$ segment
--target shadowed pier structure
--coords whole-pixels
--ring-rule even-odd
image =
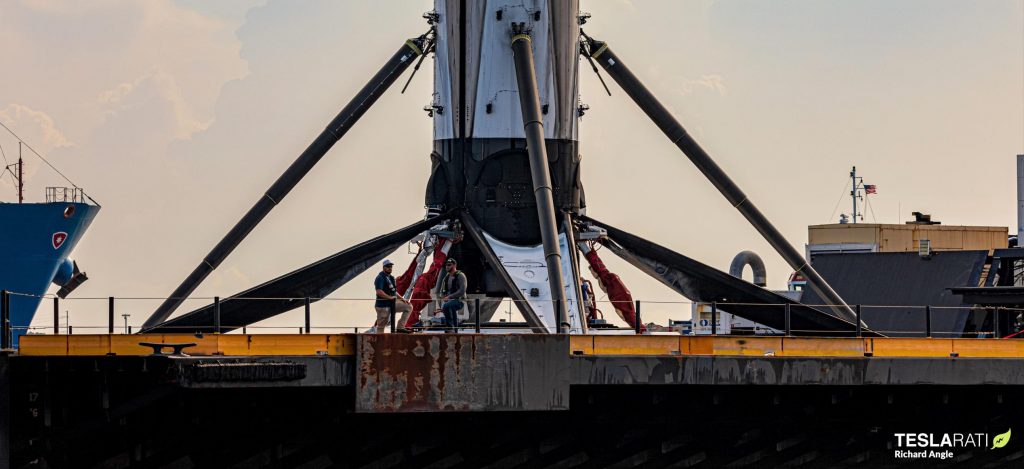
[[[761,467],[765,464],[827,463],[845,460],[888,464],[892,457],[885,445],[909,418],[933,429],[954,422],[991,432],[1021,416],[1024,342],[990,339],[505,335],[471,334],[225,335],[147,334],[141,335],[24,336],[20,355],[2,357],[3,384],[10,387],[10,426],[0,433],[10,437],[12,467],[344,467],[436,464],[440,467],[529,466],[538,461],[583,465],[660,466],[683,460],[715,466]],[[158,355],[138,342],[195,343],[179,355]],[[977,451],[970,457],[991,462],[1012,454]]]

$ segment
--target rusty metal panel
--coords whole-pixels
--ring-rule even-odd
[[[369,413],[388,412],[489,411],[536,410],[567,410],[569,405],[570,356],[568,336],[530,335],[425,334],[409,335],[387,334],[364,334],[357,337],[356,411]]]

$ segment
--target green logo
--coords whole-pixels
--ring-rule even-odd
[[[993,445],[992,449],[996,449],[1004,447],[1008,443],[1010,439],[1011,433],[1011,429],[1008,429],[1008,431],[1002,434],[996,435],[993,439]]]

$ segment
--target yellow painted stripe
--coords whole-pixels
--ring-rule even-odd
[[[253,355],[301,355],[318,354],[325,355],[327,351],[327,337],[323,335],[281,335],[277,334],[269,335],[250,335],[249,352]]]
[[[861,357],[868,353],[874,357],[949,357],[953,354],[966,358],[1024,358],[1024,340],[977,339],[875,338],[828,338],[729,336],[611,336],[589,335],[569,337],[569,353],[575,355],[664,356],[697,355],[803,357]],[[151,348],[140,346],[139,342],[172,343],[197,343],[186,350],[189,355],[263,356],[284,355],[314,355],[355,356],[356,335],[350,334],[287,334],[225,335],[207,334],[200,338],[190,334],[105,335],[22,335],[18,354],[28,356],[100,356],[109,354],[137,356],[151,355]]]
[[[639,356],[662,355],[764,356],[787,357],[921,357],[925,358],[951,357],[954,352],[960,357],[1003,358],[1024,358],[1024,341],[991,339],[865,338],[830,338],[731,336],[597,336],[574,336],[570,338],[570,353],[574,355],[634,355]]]
[[[327,335],[327,354],[331,356],[354,356],[356,353],[356,336],[353,334],[343,334],[339,335]]]
[[[355,337],[350,334],[282,334],[228,335],[206,334],[201,338],[191,334],[139,334],[134,335],[26,335],[21,338],[19,354],[27,356],[100,356],[109,354],[139,356],[152,354],[152,347],[140,346],[139,342],[162,343],[196,343],[196,346],[186,348],[184,352],[190,355],[199,356],[219,355],[234,356],[313,355],[350,356],[355,354]]]
[[[1008,358],[1024,358],[1024,340],[1008,339],[949,339],[952,345],[952,351],[958,354],[959,357],[985,357]]]
[[[110,336],[106,335],[86,335],[82,336],[74,336],[74,340],[69,337],[68,344],[68,355],[105,355],[110,352]]]
[[[788,337],[783,339],[783,352],[776,356],[805,357],[864,357],[865,347],[864,339],[852,338],[820,338]]]
[[[594,355],[680,355],[680,342],[678,336],[627,336],[594,336],[593,351]]]
[[[742,356],[778,356],[784,351],[783,344],[783,338],[779,337],[715,337],[712,339],[714,355],[719,355]]]
[[[595,336],[591,335],[570,335],[570,353],[574,355],[594,355],[594,346]]]
[[[422,51],[418,45],[410,39],[406,41],[406,45],[412,49],[417,55],[422,55]]]
[[[878,357],[949,357],[953,350],[951,339],[893,338],[873,338],[868,340],[872,344],[873,356]]]
[[[63,356],[68,355],[68,336],[58,335],[24,335],[19,338],[20,343],[19,354],[29,356]]]

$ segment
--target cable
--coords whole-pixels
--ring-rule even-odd
[[[846,193],[846,188],[848,187],[848,183],[849,179],[844,177],[845,182],[844,183],[843,189],[839,198],[835,206],[831,215],[829,216],[828,221],[830,224],[834,216]]]
[[[21,142],[26,147],[59,175],[76,189],[82,190],[82,194],[98,206],[100,205],[80,187],[72,181],[55,167],[50,162],[12,130],[0,121],[0,125]]]
[[[2,180],[3,176],[10,172],[12,179],[12,183],[17,191],[18,183],[18,179],[16,175],[10,169],[11,164],[9,162],[6,158],[5,151],[4,153],[1,145],[0,148],[0,154],[3,157],[5,165],[3,170],[0,174],[0,180]]]
[[[877,219],[873,211],[873,208],[870,203],[870,197],[865,196],[864,199],[867,206],[872,216],[872,218],[873,222],[877,223]]]

